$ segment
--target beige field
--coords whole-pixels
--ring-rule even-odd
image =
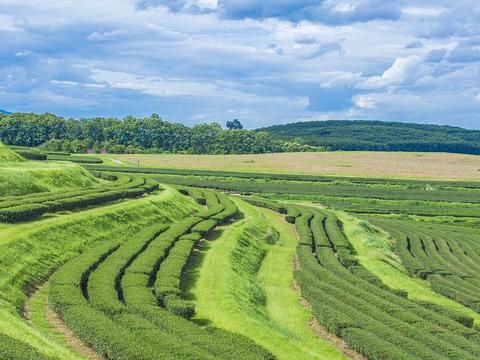
[[[450,179],[450,180],[467,179],[480,180],[480,156],[457,154],[435,153],[375,152],[325,152],[321,153],[293,153],[246,155],[176,155],[172,154],[150,155],[135,154],[109,155],[102,155],[106,165],[151,167],[222,170],[255,172],[349,176],[396,177],[405,178]]]

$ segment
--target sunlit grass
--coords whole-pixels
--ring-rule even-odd
[[[400,259],[391,249],[393,239],[385,232],[364,221],[358,219],[344,213],[338,212],[338,216],[343,221],[345,233],[357,252],[357,257],[362,265],[368,270],[379,278],[387,285],[392,288],[404,290],[408,292],[408,298],[412,300],[427,301],[440,305],[473,318],[476,324],[480,324],[480,315],[474,311],[453,300],[439,294],[432,290],[428,282],[417,278],[411,277],[408,272],[402,264]]]
[[[38,322],[40,329],[29,326],[21,316],[23,306],[28,299],[30,292],[34,290],[34,285],[43,282],[51,271],[64,262],[97,243],[115,238],[126,239],[145,227],[157,222],[170,223],[198,209],[198,205],[172,188],[166,187],[164,191],[156,195],[63,215],[18,225],[1,225],[0,230],[0,266],[7,271],[0,272],[0,332],[29,343],[45,353],[63,359],[72,359],[71,352],[63,344],[56,341],[54,335],[47,337],[48,327],[43,321]]]
[[[297,242],[293,226],[285,223],[281,216],[265,209],[255,208],[240,200],[234,200],[246,218],[224,228],[219,234],[206,243],[197,281],[189,293],[196,303],[197,321],[204,322],[208,319],[213,325],[246,335],[272,352],[280,359],[341,359],[346,358],[339,350],[315,334],[307,323],[311,316],[310,312],[300,304],[300,293],[293,288],[293,260]],[[280,235],[278,241],[273,244],[267,239],[273,227]]]
[[[28,161],[24,162],[0,162],[0,196],[21,195],[35,192],[48,191],[56,191],[70,189],[80,187],[89,187],[101,184],[98,180],[81,166],[71,163],[44,162],[36,161]]]

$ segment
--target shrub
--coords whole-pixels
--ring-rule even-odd
[[[28,150],[16,150],[16,152],[24,158],[27,159],[32,160],[43,161],[47,159],[47,155],[44,153],[38,151]]]

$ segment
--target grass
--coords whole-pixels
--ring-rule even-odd
[[[32,296],[28,301],[27,305],[30,309],[29,314],[32,327],[36,330],[40,332],[43,337],[49,340],[54,344],[61,348],[65,355],[72,359],[85,360],[88,358],[86,357],[76,351],[65,336],[65,334],[56,329],[54,325],[51,323],[47,314],[49,285],[47,283]]]
[[[345,233],[357,252],[357,257],[362,265],[368,270],[379,278],[387,285],[392,288],[404,290],[408,292],[408,298],[412,300],[427,301],[437,304],[471,317],[474,319],[475,324],[480,324],[480,315],[474,311],[453,300],[439,294],[432,290],[428,282],[420,279],[411,277],[402,264],[398,256],[391,250],[394,240],[389,234],[373,226],[367,222],[363,221],[341,212],[337,212],[337,214],[344,224],[344,229]]]
[[[312,314],[300,304],[300,294],[293,287],[293,261],[297,240],[292,226],[284,222],[281,216],[268,210],[256,208],[236,198],[235,202],[245,217],[241,220],[224,228],[207,242],[199,255],[201,266],[194,274],[189,275],[197,280],[186,287],[191,299],[195,300],[197,314],[195,320],[201,323],[206,322],[249,337],[275,354],[280,359],[342,359],[346,358],[340,351],[315,334],[309,327],[307,323]]]
[[[39,330],[28,325],[21,316],[22,309],[35,285],[44,281],[50,272],[64,262],[97,243],[116,237],[124,239],[147,226],[159,221],[171,222],[191,212],[199,207],[191,200],[186,198],[170,187],[166,187],[162,193],[140,199],[126,201],[111,205],[39,220],[34,222],[17,225],[1,225],[0,230],[0,266],[8,271],[0,272],[0,332],[29,343],[45,353],[63,359],[72,359],[72,352],[52,337],[44,336],[48,329],[43,322]]]
[[[445,153],[375,152],[342,152],[297,153],[264,154],[246,155],[200,155],[156,154],[152,155],[140,154],[123,154],[91,155],[104,159],[104,165],[121,166],[130,166],[195,169],[255,172],[301,174],[401,178],[414,178],[444,180],[455,180],[480,179],[480,156]]]
[[[10,162],[0,163],[0,196],[20,195],[37,192],[57,190],[66,190],[81,187],[87,187],[94,186],[100,182],[97,179],[82,167],[76,164],[51,162],[48,163],[35,161],[28,161],[24,162]]]
[[[6,146],[2,143],[0,143],[0,162],[19,162],[24,161],[24,159]]]

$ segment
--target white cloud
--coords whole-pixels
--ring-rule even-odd
[[[23,57],[28,56],[32,53],[31,52],[30,50],[23,50],[21,51],[17,51],[15,54],[16,57]]]
[[[399,85],[414,82],[421,71],[422,59],[418,56],[411,56],[404,58],[397,58],[392,65],[392,66],[385,70],[381,76],[374,76],[369,78],[360,84],[359,83],[359,88],[366,89],[374,89],[381,88],[393,85]]]
[[[420,16],[437,16],[441,14],[447,10],[446,8],[442,7],[406,7],[402,9],[402,13],[407,15]]]
[[[359,96],[355,96],[353,100],[356,106],[360,108],[372,109],[376,108],[376,102],[374,98],[370,96],[362,95],[357,95]]]

